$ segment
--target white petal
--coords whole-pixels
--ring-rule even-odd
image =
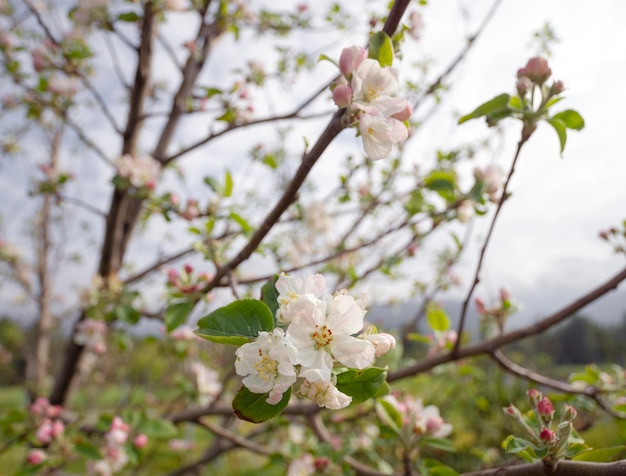
[[[375,358],[375,351],[374,347],[370,342],[349,336],[335,336],[331,346],[332,353],[335,359],[348,368],[363,369],[372,365]]]

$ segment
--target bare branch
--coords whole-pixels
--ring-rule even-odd
[[[549,473],[552,476],[620,476],[626,474],[626,460],[609,463],[597,463],[578,461],[561,460],[556,465],[554,471]],[[502,467],[464,473],[460,476],[547,476],[542,462],[533,463]]]
[[[527,337],[539,334],[571,316],[584,307],[611,291],[616,289],[622,281],[626,280],[626,268],[625,268],[607,281],[558,311],[533,324],[495,337],[489,340],[461,348],[456,353],[452,352],[439,354],[422,360],[413,365],[390,373],[387,380],[391,382],[429,370],[439,365],[468,357],[484,354],[491,354],[502,346],[521,340]]]

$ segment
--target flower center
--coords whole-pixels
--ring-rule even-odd
[[[262,355],[262,351],[259,351],[261,357],[255,364],[255,368],[259,376],[266,382],[267,382],[274,378],[277,374],[278,362],[266,355]]]
[[[315,325],[315,331],[310,334],[311,337],[317,350],[319,350],[323,347],[327,346],[331,343],[333,339],[332,330],[325,325],[323,326]]]
[[[282,296],[279,300],[279,305],[282,306],[286,306],[292,301],[298,299],[299,295],[292,291],[288,291],[285,296]]]

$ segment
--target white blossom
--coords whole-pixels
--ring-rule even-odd
[[[396,345],[396,341],[395,337],[390,334],[386,333],[377,333],[373,334],[365,334],[364,339],[368,341],[373,345],[375,349],[375,353],[376,357],[383,355],[392,349],[395,349]]]
[[[243,376],[243,383],[252,393],[270,393],[266,401],[271,404],[277,404],[281,400],[283,395],[297,379],[296,372],[294,367],[297,350],[285,337],[284,331],[280,328],[276,328],[270,333],[266,331],[260,331],[257,339],[253,342],[245,344],[236,350],[235,368],[238,375]]]
[[[300,298],[297,303],[299,308],[296,316],[287,330],[287,334],[293,344],[298,350],[296,363],[302,365],[300,375],[310,380],[320,379],[330,381],[334,360],[349,368],[364,369],[373,363],[375,356],[374,346],[368,341],[352,337],[363,329],[364,311],[353,297],[345,294],[338,294],[324,300],[316,298],[309,294]]]
[[[196,383],[199,396],[199,401],[200,405],[205,406],[209,404],[222,390],[222,386],[219,380],[219,373],[200,362],[193,362],[191,365],[191,371],[194,375],[196,379]]]
[[[126,154],[116,160],[115,165],[120,176],[129,180],[132,186],[137,188],[153,186],[160,175],[161,167],[160,163],[150,156],[144,156],[136,157],[129,154]]]
[[[279,308],[277,312],[277,318],[279,322],[286,323],[290,322],[299,309],[297,302],[304,295],[309,294],[315,297],[319,297],[323,295],[326,285],[324,277],[321,274],[311,275],[304,280],[281,273],[281,274],[275,285],[276,288],[279,293],[278,300]]]
[[[352,401],[353,398],[339,391],[332,382],[319,379],[312,381],[306,379],[301,386],[299,392],[302,396],[310,399],[316,402],[319,406],[331,409],[341,409],[347,407]]]
[[[391,152],[393,144],[405,141],[408,137],[408,131],[405,125],[400,121],[392,117],[387,117],[380,112],[376,107],[370,107],[361,113],[359,120],[359,129],[362,137],[364,150],[367,156],[374,160],[387,157]]]

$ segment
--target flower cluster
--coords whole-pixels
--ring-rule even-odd
[[[511,299],[510,291],[505,288],[501,288],[499,294],[499,301],[488,307],[482,298],[478,297],[474,301],[476,309],[482,319],[481,324],[483,333],[487,336],[503,332],[507,318],[518,310],[518,306]]]
[[[393,144],[405,141],[408,137],[408,130],[403,121],[407,121],[412,115],[412,108],[405,98],[393,97],[399,86],[398,73],[396,69],[389,67],[382,67],[377,60],[368,58],[366,50],[358,45],[343,49],[339,61],[339,66],[341,77],[333,90],[333,100],[338,107],[349,109],[350,113],[358,119],[358,127],[363,140],[363,147],[366,155],[372,159],[379,159],[387,157],[391,152]]]
[[[570,458],[588,448],[578,436],[572,424],[577,415],[576,409],[566,403],[561,409],[559,421],[555,420],[555,410],[552,401],[536,389],[530,389],[525,396],[533,411],[528,414],[524,414],[513,404],[503,408],[504,413],[518,421],[531,439],[531,442],[518,437],[515,452],[519,452],[519,445],[524,444],[527,448],[528,456],[532,459],[554,462],[562,458]],[[509,437],[505,443],[511,441],[514,437]]]
[[[212,276],[206,273],[194,273],[194,267],[187,263],[180,272],[172,268],[168,270],[167,277],[167,285],[173,297],[180,297],[192,295],[199,292],[207,282],[211,281]]]
[[[104,321],[96,319],[85,319],[78,323],[76,332],[74,336],[74,342],[77,344],[85,347],[87,351],[96,354],[102,354],[106,352],[106,342],[107,326]]]
[[[51,405],[47,399],[43,397],[39,397],[30,405],[29,410],[35,419],[37,427],[35,437],[38,443],[42,445],[48,445],[54,440],[58,439],[64,434],[65,428],[63,421],[60,419],[62,411],[61,407],[57,405]]]
[[[218,396],[222,389],[222,385],[220,381],[218,372],[208,367],[201,362],[197,361],[191,364],[191,372],[195,377],[198,395],[198,401],[200,405],[207,406]]]
[[[121,470],[127,463],[129,459],[124,446],[128,439],[130,432],[130,426],[119,417],[115,416],[112,421],[108,432],[104,435],[105,441],[104,456],[102,459],[95,461],[90,469],[92,474],[103,476],[109,476]],[[145,434],[140,442],[137,438],[134,439],[143,444],[146,439]]]
[[[153,158],[149,156],[142,156],[138,157],[127,154],[115,160],[115,166],[117,170],[119,177],[126,179],[131,186],[137,189],[145,188],[152,190],[155,188],[157,179],[158,179],[161,171],[161,164]]]
[[[377,404],[376,410],[380,420],[397,433],[401,442],[409,448],[413,447],[420,437],[427,436],[438,438],[446,438],[452,431],[452,425],[444,421],[440,414],[438,407],[432,405],[424,406],[422,400],[409,395],[400,396],[392,394],[384,396]]]
[[[282,274],[276,282],[279,308],[276,315],[280,327],[275,328],[271,332],[261,331],[257,339],[237,349],[235,367],[237,373],[243,377],[243,383],[252,393],[268,393],[267,403],[274,404],[280,402],[285,392],[297,382],[300,396],[311,399],[321,406],[334,409],[344,408],[350,404],[351,397],[343,393],[335,386],[337,380],[332,370],[336,365],[353,369],[365,369],[373,364],[375,357],[394,347],[395,339],[387,334],[358,335],[363,330],[365,310],[362,304],[343,290],[332,295],[324,293],[326,285],[323,275],[313,275],[304,280]]]

